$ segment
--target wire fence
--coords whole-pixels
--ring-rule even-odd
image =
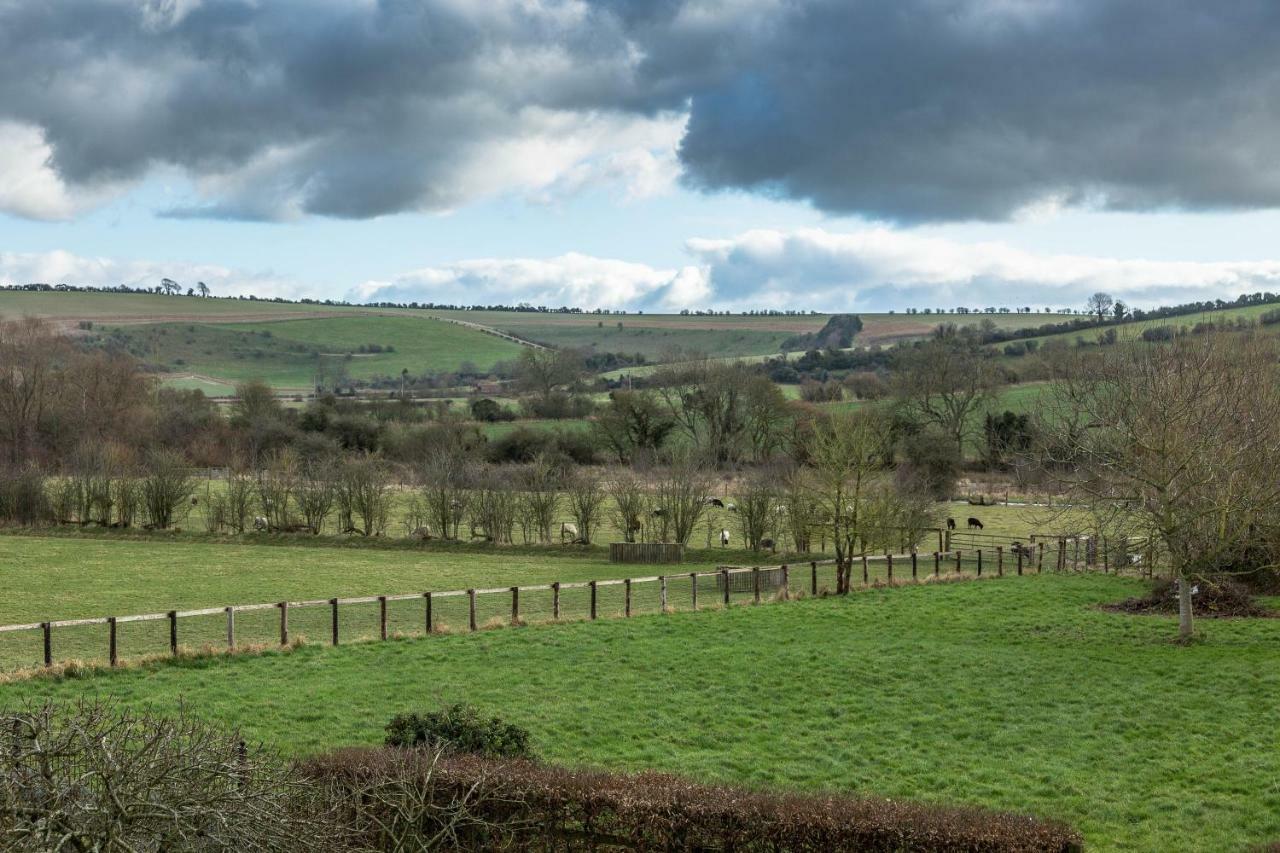
[[[626,578],[233,605],[142,614],[54,620],[0,626],[0,669],[8,671],[75,662],[116,666],[129,659],[289,644],[296,641],[337,645],[353,641],[465,631],[533,622],[587,620],[722,607],[831,592],[837,585],[835,561],[824,560],[768,566],[724,566],[712,571],[675,572]],[[1019,575],[1049,571],[1096,570],[1150,575],[1151,564],[1113,564],[1078,538],[1063,537],[1030,545],[855,556],[850,567],[851,584],[865,586],[943,578]]]

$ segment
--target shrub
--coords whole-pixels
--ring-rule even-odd
[[[450,826],[455,849],[520,851],[626,849],[646,850],[929,851],[1079,851],[1083,843],[1078,833],[1062,823],[971,807],[954,807],[832,794],[794,794],[699,784],[683,778],[653,773],[634,775],[553,767],[522,760],[496,760],[460,754],[409,753],[407,758],[388,755],[386,749],[346,749],[305,762],[301,772],[325,788],[350,788],[349,800],[359,803],[361,786],[367,778],[397,779],[396,774],[419,774],[419,780],[397,777],[403,790],[414,789],[452,815],[464,808],[467,818]],[[386,808],[384,818],[396,821],[395,811]]]
[[[459,703],[440,710],[420,714],[416,713],[398,714],[387,724],[385,741],[388,746],[411,747],[425,746],[430,748],[474,754],[497,758],[533,758],[528,730],[498,718],[484,715],[474,707]]]
[[[1280,323],[1280,309],[1272,309],[1260,315],[1259,322],[1263,325],[1272,325]]]
[[[1141,339],[1146,342],[1161,342],[1173,340],[1175,334],[1173,327],[1169,326],[1157,326],[1142,330]]]
[[[220,730],[181,714],[173,719],[121,711],[102,704],[83,703],[64,706],[48,704],[0,713],[0,728],[8,736],[0,760],[0,848],[9,851],[94,850],[121,853],[128,851],[252,850],[257,851],[331,850],[336,828],[323,817],[325,809],[296,779],[293,770],[260,751],[248,749],[237,733]]]
[[[39,469],[31,466],[0,475],[0,521],[27,526],[54,521],[54,512],[45,488],[45,476]]]

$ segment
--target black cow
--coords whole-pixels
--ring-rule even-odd
[[[948,530],[956,530],[956,523],[953,517],[946,520],[946,525]]]
[[[968,529],[974,529],[983,530],[983,523],[978,519],[974,517],[968,517],[967,524]]]

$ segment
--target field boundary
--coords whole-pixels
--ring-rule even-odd
[[[704,585],[704,600],[721,607],[734,603],[734,594],[749,596],[751,603],[759,604],[766,595],[788,598],[794,591],[816,596],[829,588],[819,582],[819,567],[833,567],[836,560],[828,559],[760,566],[723,566],[710,570],[632,577],[393,594],[242,604],[127,615],[38,621],[0,626],[0,635],[41,631],[44,668],[55,666],[54,630],[106,625],[108,632],[108,663],[115,668],[121,660],[118,626],[137,623],[168,621],[168,654],[180,655],[179,622],[184,619],[222,616],[225,620],[225,640],[228,651],[237,649],[236,615],[277,609],[280,646],[290,645],[289,612],[308,608],[329,608],[328,641],[333,646],[341,644],[341,608],[359,605],[378,605],[378,639],[388,639],[388,603],[421,601],[418,626],[427,636],[443,631],[433,606],[454,599],[465,598],[469,632],[481,629],[476,603],[481,597],[509,596],[509,625],[525,624],[521,614],[521,595],[550,593],[550,621],[566,618],[561,596],[564,591],[588,591],[589,604],[580,615],[592,621],[601,617],[600,591],[621,586],[623,601],[619,615],[627,619],[640,610],[632,597],[641,588],[657,587],[657,613],[671,612],[673,594],[681,597],[694,612],[699,609],[699,581],[714,577],[714,585]],[[959,550],[854,556],[849,567],[852,582],[861,568],[861,586],[929,578],[963,578],[1005,575],[1006,565],[1011,574],[1043,573],[1046,555],[1053,554],[1049,569],[1060,572],[1081,567],[1068,548],[1066,538],[1060,538],[1051,549],[1042,542],[1031,548]],[[507,624],[507,607],[496,618]]]

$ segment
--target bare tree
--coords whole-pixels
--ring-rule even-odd
[[[706,470],[692,453],[683,453],[676,456],[670,465],[658,473],[654,484],[653,497],[654,510],[661,533],[660,540],[687,545],[707,506],[706,499],[711,490],[711,478]]]
[[[294,501],[306,527],[314,534],[321,534],[336,502],[335,464],[330,458],[303,460],[298,467],[298,475],[293,495]]]
[[[1112,311],[1115,303],[1112,297],[1108,294],[1104,292],[1098,292],[1090,296],[1086,303],[1088,313],[1096,316],[1100,324],[1107,319],[1107,315]]]
[[[385,533],[389,518],[392,500],[391,479],[385,464],[376,457],[367,454],[346,459],[337,469],[334,497],[340,516],[347,524],[341,532],[356,532],[366,536],[376,536]]]
[[[794,551],[804,553],[810,552],[814,530],[820,526],[821,508],[806,480],[804,469],[794,468],[781,477],[780,499],[783,510],[779,522],[791,540]]]
[[[295,493],[298,485],[298,458],[290,448],[285,448],[265,458],[262,465],[256,472],[256,487],[259,511],[271,531],[287,531],[293,526]]]
[[[567,478],[566,489],[571,514],[577,527],[579,540],[586,545],[591,543],[605,508],[606,494],[597,471],[583,468],[574,472]]]
[[[442,539],[458,539],[459,529],[471,498],[471,488],[475,478],[472,466],[462,454],[439,451],[430,457],[419,473],[420,491],[426,506],[431,525]]]
[[[649,495],[642,481],[631,472],[621,472],[606,483],[605,488],[612,501],[610,517],[614,525],[621,534],[624,542],[633,543],[643,532],[645,520],[649,517],[650,505]]]
[[[810,481],[814,500],[831,532],[837,567],[837,593],[848,593],[850,586],[851,562],[867,521],[864,507],[877,477],[882,475],[889,434],[887,419],[877,410],[861,409],[846,413],[834,414],[819,424],[814,434],[810,454],[812,465]]]
[[[20,320],[0,322],[0,436],[6,442],[10,464],[15,464],[29,457],[37,427],[59,390],[57,375],[60,363],[67,357],[67,343],[47,321],[28,317]]]
[[[1054,466],[1074,500],[1092,505],[1129,531],[1150,531],[1179,588],[1180,638],[1193,636],[1192,582],[1233,562],[1262,531],[1280,531],[1280,480],[1269,473],[1280,469],[1280,388],[1276,373],[1276,349],[1272,340],[1244,332],[1213,332],[1195,336],[1182,336],[1167,344],[1107,348],[1085,376],[1067,374],[1054,381],[1050,392],[1082,411],[1087,428],[1058,433],[1052,446],[1068,451],[1070,466]]]
[[[551,541],[554,523],[562,492],[562,472],[543,455],[539,455],[529,465],[524,467],[517,479],[520,489],[521,513],[529,530],[542,543]]]
[[[172,526],[180,513],[185,513],[190,507],[189,502],[195,490],[195,483],[181,455],[168,450],[155,450],[147,455],[140,484],[142,503],[150,526],[159,529],[166,529]]]
[[[735,517],[744,542],[754,551],[758,551],[762,540],[769,537],[777,520],[778,493],[775,473],[771,471],[754,472],[745,477],[736,491],[736,510]]]
[[[504,473],[489,467],[477,478],[473,492],[472,503],[473,537],[479,535],[491,542],[499,544],[511,544],[517,511],[517,498]],[[474,530],[478,525],[479,531]]]
[[[935,337],[909,350],[903,355],[899,369],[895,374],[895,391],[900,408],[916,421],[938,426],[953,440],[962,459],[966,439],[978,429],[977,416],[992,397],[999,378],[996,365],[973,335],[942,328]]]

